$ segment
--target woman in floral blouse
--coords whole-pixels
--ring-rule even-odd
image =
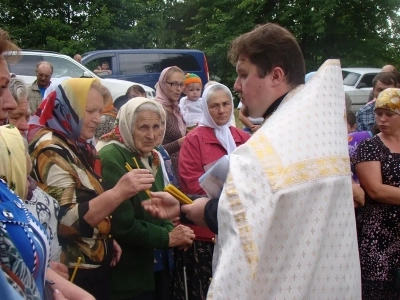
[[[119,204],[141,190],[150,188],[154,178],[147,172],[131,172],[122,178],[116,185],[114,189],[104,192],[100,164],[95,148],[90,142],[99,123],[105,100],[109,92],[95,79],[72,78],[64,81],[43,101],[30,122],[30,131],[35,134],[29,148],[33,165],[32,176],[43,190],[59,201],[60,207],[58,233],[63,252],[61,261],[67,265],[71,274],[80,256],[81,260],[74,282],[86,290],[98,299],[108,299],[108,293],[110,266],[114,266],[118,261],[122,250],[110,234],[112,213]]]

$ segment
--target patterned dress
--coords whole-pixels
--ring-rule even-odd
[[[89,209],[89,201],[103,192],[102,178],[95,173],[90,166],[84,153],[76,147],[67,139],[61,135],[47,129],[43,129],[36,134],[29,148],[33,164],[32,177],[37,181],[40,188],[58,201],[60,208],[58,218],[59,222],[58,233],[59,239],[62,249],[61,262],[67,265],[71,273],[77,261],[81,256],[81,265],[74,282],[100,300],[107,296],[110,270],[109,266],[112,258],[112,240],[109,236],[111,225],[110,219],[106,218],[93,228],[84,218]]]
[[[362,213],[358,218],[358,228],[359,248],[362,277],[362,289],[363,299],[383,300],[400,299],[400,292],[393,288],[394,272],[400,268],[400,206],[381,203],[373,200],[366,194],[366,202]],[[392,153],[384,144],[378,135],[364,141],[359,145],[353,158],[354,164],[369,161],[379,161],[381,164],[382,180],[383,184],[396,187],[400,187],[400,153]]]
[[[5,282],[3,281],[0,287],[3,299],[32,299],[37,300],[41,299],[37,288],[35,282],[17,249],[12,241],[3,226],[0,229],[0,274],[3,274]]]
[[[13,274],[19,279],[24,293],[28,299],[42,299],[45,280],[45,273],[47,268],[49,257],[49,245],[46,234],[43,228],[39,223],[28,211],[25,207],[23,202],[9,189],[4,181],[0,179],[0,224],[1,228],[0,233],[0,265],[5,272],[10,275]]]
[[[57,231],[58,223],[58,216],[60,208],[58,201],[42,190],[38,187],[31,177],[27,177],[32,187],[32,190],[28,195],[24,202],[26,207],[35,218],[37,218],[44,228],[46,230],[50,243],[51,250],[50,261],[60,261],[61,248],[59,243]]]

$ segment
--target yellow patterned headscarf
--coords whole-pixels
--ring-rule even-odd
[[[11,190],[13,190],[21,199],[25,200],[28,188],[27,183],[27,160],[26,151],[22,136],[17,128],[12,125],[5,125],[0,127],[0,177],[6,181]]]
[[[381,92],[378,96],[375,103],[375,110],[379,108],[387,109],[397,114],[400,114],[400,89],[398,88],[388,88]]]
[[[58,85],[55,91],[51,92],[46,99],[44,99],[35,114],[31,119],[29,123],[31,130],[37,127],[47,127],[60,133],[71,141],[76,142],[78,141],[81,133],[83,118],[85,113],[86,104],[89,92],[91,87],[94,82],[99,82],[99,79],[77,78],[70,78]]]

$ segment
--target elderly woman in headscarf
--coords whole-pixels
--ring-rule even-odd
[[[200,187],[198,179],[204,174],[207,167],[225,155],[229,155],[238,146],[243,144],[250,138],[249,134],[230,125],[233,108],[233,98],[229,89],[224,85],[217,83],[206,88],[201,99],[201,105],[203,112],[203,116],[199,123],[198,127],[188,134],[181,148],[179,159],[179,173],[181,188],[184,193],[194,195],[206,195],[205,191]],[[187,274],[189,285],[189,299],[205,299],[210,281],[214,234],[208,229],[193,225],[188,225],[195,231],[196,239],[192,247],[185,252],[187,267]],[[182,281],[175,284],[175,299],[184,299],[184,295],[182,292]],[[182,270],[179,260],[176,265],[176,271]],[[178,260],[182,256],[178,255]]]
[[[185,247],[190,246],[194,237],[192,230],[185,226],[179,226],[174,228],[171,222],[154,218],[142,209],[141,202],[149,198],[148,192],[142,191],[121,204],[113,213],[112,224],[112,233],[121,245],[123,252],[120,263],[112,270],[110,299],[153,299],[155,290],[154,274],[153,270],[154,264],[154,249],[165,249],[178,246]],[[163,162],[154,148],[162,130],[162,106],[153,100],[138,97],[129,101],[120,109],[117,118],[118,123],[112,132],[102,137],[97,145],[103,168],[102,173],[108,187],[112,189],[119,179],[130,169],[144,169],[151,173],[155,179],[154,183],[149,189],[153,191],[163,191],[165,183],[162,168]]]
[[[58,202],[52,197],[39,188],[34,180],[28,175],[28,190],[27,195],[17,194],[22,199],[23,199],[28,210],[39,220],[46,230],[50,240],[51,250],[51,262],[57,262],[60,260],[60,255],[61,251],[58,239],[57,231],[59,206]],[[28,129],[28,123],[30,115],[27,97],[28,91],[27,87],[23,80],[16,78],[12,78],[10,81],[9,90],[17,104],[17,109],[9,111],[8,123],[14,125],[18,129],[25,141],[25,134]],[[57,267],[61,268],[65,271],[64,267],[57,265]],[[22,182],[26,186],[26,180]],[[54,263],[52,263],[54,267],[56,267]]]
[[[3,210],[3,214],[0,218],[0,222],[4,224],[7,231],[14,241],[22,258],[33,274],[27,275],[32,277],[36,283],[37,291],[47,300],[47,295],[52,294],[52,289],[45,285],[44,278],[54,280],[56,288],[60,289],[65,297],[72,300],[93,299],[90,295],[52,271],[56,271],[51,264],[51,269],[47,269],[48,259],[49,247],[45,232],[46,228],[39,226],[44,223],[38,218],[34,218],[38,215],[35,210],[31,215],[25,208],[31,209],[20,200],[25,199],[28,192],[28,188],[26,180],[27,174],[30,170],[31,162],[26,150],[22,137],[16,128],[12,125],[0,126],[0,153],[4,154],[0,156],[0,176],[9,186],[14,193],[13,206],[6,199],[2,198]],[[33,286],[26,286],[27,297],[30,299],[35,299]],[[0,238],[4,243],[7,238],[0,233]],[[0,258],[3,266],[9,263]],[[11,251],[2,245],[2,250]],[[15,255],[14,259],[18,259]]]
[[[173,66],[164,69],[161,74],[158,82],[156,85],[156,95],[155,100],[159,102],[164,108],[166,112],[166,131],[162,145],[171,157],[173,172],[175,177],[178,178],[178,160],[180,148],[185,138],[186,132],[186,126],[179,108],[179,100],[184,87],[184,72],[179,67]]]
[[[97,153],[93,145],[87,141],[92,139],[99,123],[105,100],[109,91],[96,79],[71,78],[64,81],[43,101],[30,122],[30,131],[34,130],[35,134],[29,148],[33,166],[32,176],[39,184],[42,189],[56,199],[60,205],[58,233],[63,252],[61,261],[67,265],[71,274],[77,264],[78,258],[81,259],[74,282],[86,290],[98,299],[108,299],[110,267],[118,262],[122,250],[110,234],[112,212],[126,199],[142,190],[150,188],[154,180],[153,176],[146,170],[130,172],[121,178],[112,190],[104,191],[100,165]]]
[[[31,273],[23,276],[31,276],[37,285],[28,287],[28,298],[37,299],[34,295],[36,288],[42,298],[44,293],[45,280],[47,265],[49,259],[50,247],[46,233],[40,223],[26,211],[23,201],[27,193],[27,168],[26,151],[19,131],[12,125],[0,126],[0,174],[1,178],[0,183],[1,206],[0,223],[4,226],[12,240],[15,244],[30,272]],[[7,186],[14,192],[9,194]]]
[[[28,97],[28,89],[25,83],[22,79],[16,78],[11,78],[9,86],[9,90],[17,104],[17,108],[9,112],[8,117],[8,123],[13,125],[18,128],[18,129],[23,136],[25,136],[27,130],[29,129],[28,124],[31,113],[29,106],[28,100],[27,95]]]

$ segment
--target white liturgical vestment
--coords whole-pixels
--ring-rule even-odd
[[[332,300],[361,299],[361,280],[347,141],[347,130],[345,116],[345,101],[340,63],[336,60],[327,60],[306,85],[300,85],[289,93],[275,112],[250,139],[247,143],[239,147],[231,154],[228,177],[219,201],[218,214],[219,233],[213,261],[214,272],[207,299],[263,299],[286,300],[293,299]]]

